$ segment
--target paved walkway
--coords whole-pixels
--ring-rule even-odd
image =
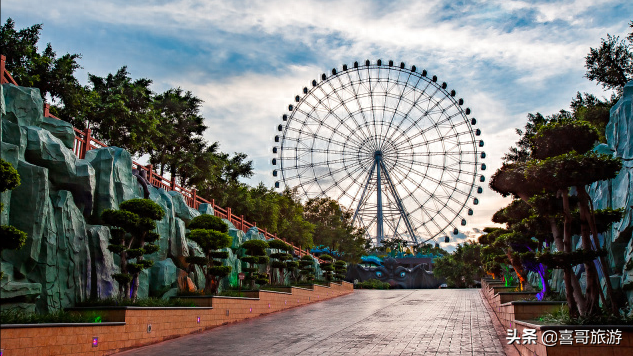
[[[127,356],[138,355],[179,355],[183,356],[220,355],[425,355],[505,355],[478,289],[462,290],[439,289],[435,290],[357,290],[353,294],[222,327],[118,354]]]

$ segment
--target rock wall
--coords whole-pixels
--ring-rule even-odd
[[[610,111],[610,120],[606,129],[607,144],[595,149],[604,152],[611,152],[614,156],[622,158],[623,167],[617,177],[611,180],[596,183],[591,186],[590,193],[593,199],[593,204],[596,209],[611,207],[612,208],[625,208],[625,216],[619,223],[615,223],[608,232],[601,237],[609,251],[610,277],[614,287],[621,287],[626,294],[630,305],[633,305],[633,241],[632,237],[633,225],[633,80],[625,86],[622,97]]]
[[[18,251],[4,250],[1,255],[1,268],[4,273],[0,286],[2,308],[17,308],[44,312],[72,306],[76,303],[91,298],[117,297],[118,285],[110,276],[118,271],[118,258],[108,250],[110,231],[106,226],[99,225],[99,216],[104,209],[117,209],[120,203],[129,199],[143,197],[143,190],[133,174],[131,154],[121,148],[110,147],[88,151],[84,159],[79,159],[73,154],[74,134],[72,126],[63,121],[43,117],[43,103],[38,89],[3,84],[1,95],[1,157],[18,169],[22,184],[12,191],[3,193],[1,199],[5,207],[0,216],[1,223],[15,226],[28,234],[26,245]],[[149,186],[149,198],[161,205],[167,214],[157,225],[160,250],[148,257],[156,262],[153,267],[140,275],[139,297],[154,296],[172,297],[179,290],[196,290],[204,287],[204,277],[199,266],[188,274],[185,256],[203,254],[199,246],[185,238],[187,222],[202,213],[214,213],[209,205],[202,204],[198,211],[187,206],[182,195]],[[221,288],[237,285],[237,274],[241,272],[241,264],[234,252],[242,242],[251,239],[265,239],[254,228],[245,233],[230,225],[229,233],[234,239],[232,248],[228,248],[229,258],[224,263],[233,266],[232,274],[221,281]]]

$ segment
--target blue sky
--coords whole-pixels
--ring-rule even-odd
[[[50,41],[59,55],[69,52],[83,54],[78,78],[85,83],[88,73],[106,75],[126,64],[133,78],[145,77],[155,80],[152,89],[157,92],[173,87],[183,87],[204,100],[203,111],[209,127],[206,136],[209,141],[218,141],[225,152],[246,152],[255,164],[256,174],[250,182],[272,184],[271,148],[276,126],[287,105],[301,89],[322,73],[359,60],[391,59],[426,69],[459,93],[478,120],[486,144],[488,175],[500,166],[501,156],[518,139],[513,129],[524,126],[528,112],[550,114],[567,107],[577,91],[609,96],[600,87],[585,79],[584,57],[592,46],[596,47],[607,33],[624,37],[628,32],[628,22],[633,19],[633,2],[577,0],[561,1],[439,1],[198,1],[194,0],[129,2],[125,1],[3,0],[1,19],[13,18],[18,29],[43,22],[41,46]],[[492,214],[508,202],[486,189],[465,233],[489,225]]]

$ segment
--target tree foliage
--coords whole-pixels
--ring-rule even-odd
[[[222,260],[229,257],[228,252],[219,250],[230,247],[233,241],[232,237],[227,233],[228,229],[228,225],[220,218],[209,214],[203,214],[192,219],[187,227],[191,230],[186,235],[187,238],[197,243],[201,248],[205,256],[188,256],[185,261],[191,264],[200,266],[205,273],[205,293],[213,295],[217,292],[220,280],[228,275],[231,271],[231,266],[222,266]]]
[[[467,241],[458,245],[456,250],[453,254],[448,254],[434,260],[434,264],[433,271],[435,276],[445,279],[449,286],[460,288],[474,286],[475,279],[480,279],[483,275],[482,263],[480,255],[482,246],[479,243]]]
[[[111,236],[108,248],[111,252],[118,254],[120,258],[120,273],[113,274],[113,278],[119,283],[120,294],[125,298],[136,300],[139,286],[139,275],[142,270],[149,268],[153,265],[153,261],[144,259],[144,256],[158,251],[159,246],[154,243],[161,237],[153,231],[156,227],[155,220],[161,220],[165,213],[161,206],[149,199],[131,199],[121,203],[118,210],[106,210],[101,213],[101,220],[110,227]]]

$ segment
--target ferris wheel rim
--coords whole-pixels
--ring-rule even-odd
[[[477,186],[477,177],[483,182],[484,176],[478,176],[478,165],[486,154],[479,155],[483,141],[476,140],[481,131],[474,132],[475,119],[469,120],[470,108],[462,109],[463,99],[456,99],[454,90],[449,92],[446,83],[439,84],[436,75],[429,79],[426,72],[417,72],[414,66],[408,70],[402,62],[400,67],[392,65],[391,60],[389,66],[379,63],[362,66],[355,63],[354,68],[343,67],[343,71],[332,70],[332,75],[322,74],[320,81],[312,80],[312,88],[304,87],[303,94],[295,96],[295,102],[288,107],[290,114],[282,116],[285,124],[278,126],[283,138],[274,140],[280,144],[279,167],[273,174],[281,173],[281,180],[275,183],[277,188],[282,181],[287,188],[292,180],[299,180],[295,185],[306,198],[326,196],[330,190],[341,189],[335,175],[345,172],[345,177],[349,182],[338,196],[338,200],[346,197],[351,199],[350,207],[355,203],[360,190],[356,190],[355,194],[349,194],[349,189],[372,175],[367,171],[372,162],[367,155],[373,152],[382,152],[385,142],[390,142],[397,132],[396,143],[401,139],[410,145],[410,160],[399,156],[395,142],[385,150],[385,161],[396,175],[396,185],[403,188],[407,195],[403,200],[411,198],[417,206],[410,214],[420,211],[428,216],[428,221],[417,220],[416,229],[423,227],[430,236],[427,241],[441,234],[447,235],[445,230],[450,227],[457,229],[455,222],[459,219],[465,224],[465,208],[471,216],[473,208],[468,205],[476,189],[479,194],[482,188]],[[374,82],[374,89],[381,84],[392,85],[404,85],[399,97],[385,88],[383,108],[373,106],[374,95],[370,73],[365,79],[359,74],[360,70],[378,71],[378,77]],[[425,189],[421,181],[413,185],[412,191],[405,186],[412,183],[408,177],[411,172],[436,183],[434,192],[426,192],[426,200],[420,203],[413,192]],[[328,114],[336,117],[335,125],[322,120],[308,139],[304,130],[310,131],[306,119],[318,117],[319,105],[329,109]],[[390,136],[383,136],[384,113],[392,114],[386,133],[390,132],[401,103],[408,105],[409,111],[402,117]],[[424,172],[418,172],[415,158],[443,155],[442,166],[427,162]],[[456,205],[450,207],[446,201],[441,208],[430,211],[424,208],[429,204],[442,204],[436,192],[441,188],[446,194],[441,197]],[[412,119],[409,115],[414,108],[422,112],[419,101],[426,94],[427,109],[422,116]],[[432,114],[438,114],[442,121],[435,121],[433,125],[424,128],[419,124],[423,119],[427,121]],[[288,165],[282,153],[289,149],[295,151],[294,166]],[[416,92],[415,100],[405,96],[404,89],[416,90],[422,81],[425,88]],[[377,130],[375,114],[380,108],[383,117],[380,123],[380,134]],[[450,123],[452,135],[446,135],[440,129],[445,123]],[[429,143],[438,143],[442,146],[441,151],[429,151]],[[349,147],[361,148],[366,156],[362,160],[359,152],[349,152]],[[358,110],[350,110],[345,104],[355,100],[358,104]],[[388,98],[398,99],[396,108],[387,107]],[[367,82],[369,86],[368,91],[360,94],[356,91]],[[438,179],[428,175],[429,170],[441,171]],[[344,118],[338,117],[336,113],[342,107],[347,114]],[[315,155],[324,154],[325,162],[315,161]],[[361,105],[361,101],[369,98],[371,102],[369,108]],[[447,147],[447,143],[458,147],[457,152],[451,152]],[[434,233],[427,227],[426,223],[432,223],[438,231]],[[290,125],[295,121],[304,123],[298,129]],[[445,174],[451,177],[451,183],[447,185],[443,180]],[[430,132],[438,137],[430,141],[425,137]],[[343,99],[341,95],[351,90],[353,96]],[[380,70],[389,71],[386,78],[380,78]],[[452,115],[442,116],[450,108],[456,108]],[[467,130],[460,132],[454,128],[465,124]],[[427,152],[413,152],[417,148],[426,146]],[[447,166],[447,160],[452,160],[453,155],[460,159]],[[462,160],[463,154],[472,155],[472,160]],[[318,99],[313,103],[306,102],[311,95]],[[407,171],[403,173],[402,162],[408,162]],[[467,186],[467,192],[457,188],[459,184]],[[415,86],[407,86],[412,76],[415,82]],[[365,118],[370,113],[373,117],[373,124]],[[445,107],[439,105],[447,99],[450,104]],[[457,192],[465,197],[458,199],[453,196]],[[318,144],[328,143],[324,148],[315,148]],[[398,80],[403,73],[407,76],[405,81]],[[409,130],[416,130],[412,136],[406,136]],[[401,127],[408,120],[412,121],[406,128]],[[473,149],[462,150],[461,145],[469,146]],[[398,72],[394,79],[390,75],[393,70]],[[351,77],[352,72],[358,73],[355,81]],[[336,106],[327,105],[335,98]],[[298,120],[297,115],[304,115],[304,121]],[[417,144],[411,143],[420,137],[422,141]],[[461,142],[459,137],[466,137],[470,140]],[[309,172],[307,181],[300,179]],[[444,221],[439,225],[435,218],[440,218]],[[456,126],[453,122],[454,118],[460,118]],[[322,97],[318,98],[314,92],[321,92]],[[396,150],[396,159],[389,157]],[[329,169],[324,173],[318,173],[325,167]],[[331,155],[339,155],[339,159],[332,159]],[[425,91],[432,87],[432,95]],[[362,124],[357,121],[360,117],[364,119]],[[333,142],[338,149],[330,148]],[[440,106],[442,111],[432,111]],[[343,165],[333,170],[331,166]],[[340,132],[349,132],[346,137]],[[366,224],[371,227],[373,220]],[[434,107],[428,109],[430,102]],[[462,168],[471,165],[471,169]],[[466,181],[462,174],[468,176]],[[297,171],[290,174],[291,169]],[[474,206],[478,202],[475,197]],[[344,82],[344,77],[350,80]],[[449,217],[445,216],[447,209]]]

